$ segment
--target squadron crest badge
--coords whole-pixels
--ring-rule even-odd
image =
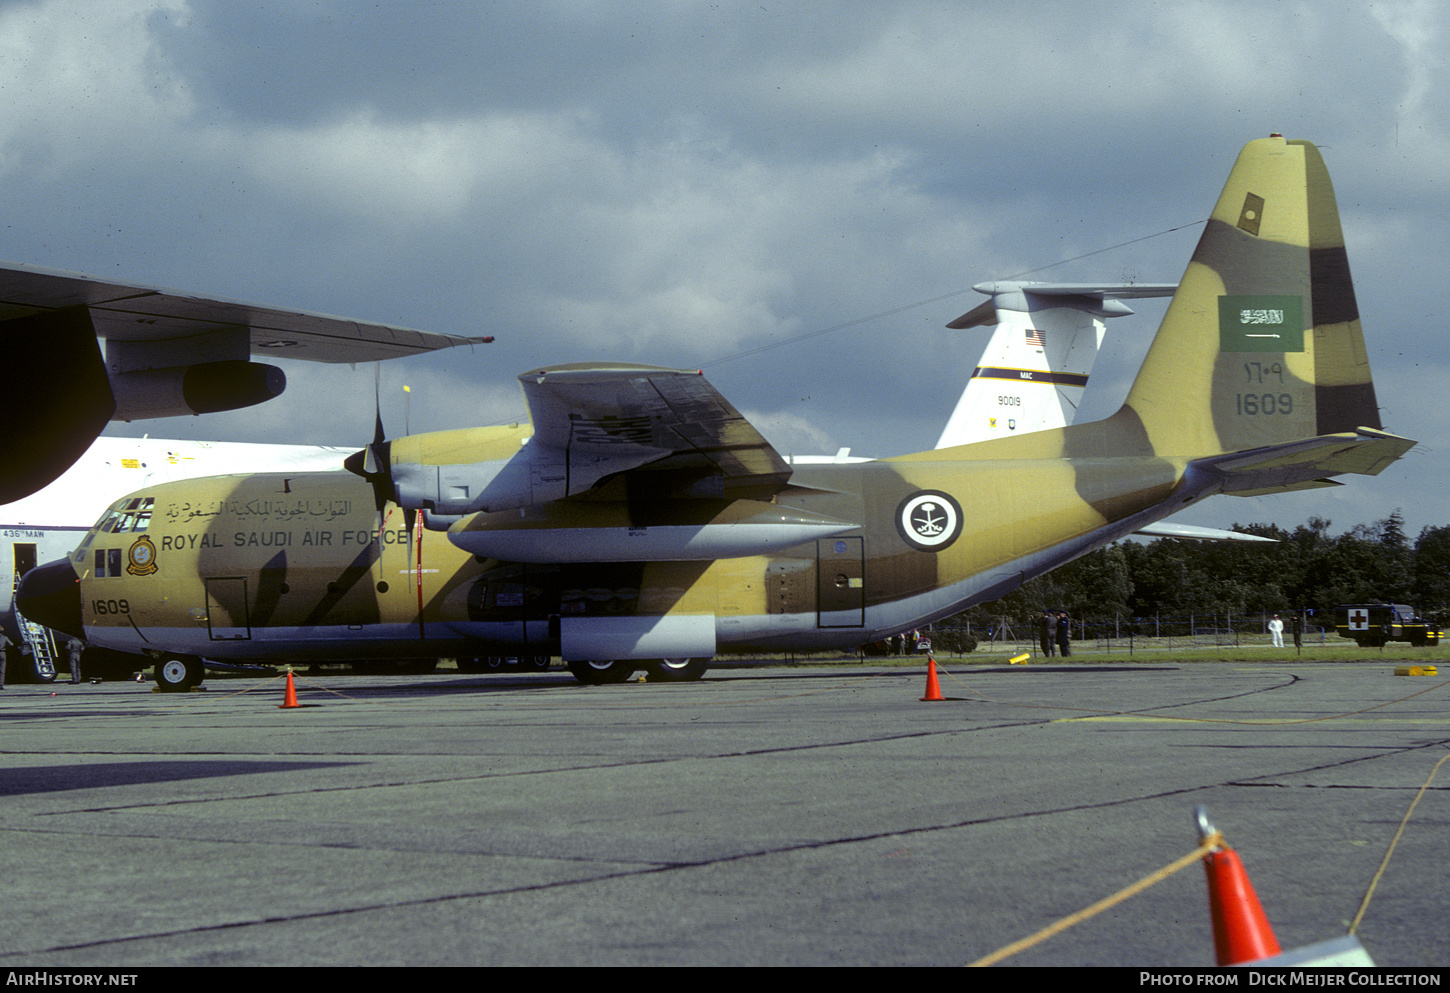
[[[126,571],[132,575],[141,576],[150,575],[157,571],[155,544],[147,537],[143,536],[133,543],[128,552],[128,563]]]
[[[951,496],[941,491],[919,491],[903,500],[897,509],[896,524],[901,537],[912,547],[919,550],[933,552],[942,550],[951,545],[961,533],[962,515],[960,506]]]

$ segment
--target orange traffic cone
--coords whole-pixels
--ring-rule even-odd
[[[921,700],[922,702],[939,701],[945,700],[940,692],[934,657],[928,656],[928,670],[926,694]]]
[[[1278,955],[1281,948],[1268,922],[1254,889],[1236,852],[1226,845],[1204,855],[1218,966],[1226,966],[1249,962]],[[1205,812],[1200,814],[1200,825],[1207,825]]]
[[[290,668],[287,673],[286,685],[284,699],[284,703],[279,705],[279,709],[297,708],[299,705],[297,701],[293,674]]]

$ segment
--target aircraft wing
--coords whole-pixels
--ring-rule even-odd
[[[586,363],[537,369],[519,376],[532,417],[533,436],[508,462],[436,467],[436,474],[393,460],[392,476],[410,481],[397,487],[404,508],[423,508],[427,527],[447,526],[449,541],[477,556],[515,562],[601,562],[702,561],[762,554],[857,529],[858,523],[782,507],[768,499],[788,486],[790,466],[747,420],[697,372],[647,366]],[[437,489],[428,493],[410,480],[437,480]]]
[[[653,472],[672,471],[711,480],[734,492],[746,487],[773,492],[784,486],[791,474],[789,465],[763,436],[698,372],[639,365],[578,363],[533,370],[520,376],[535,432],[533,442],[567,452],[571,464],[583,459],[598,459],[613,472],[629,467],[647,467]]]
[[[7,386],[6,472],[0,476],[0,504],[23,498],[55,480],[83,453],[109,421],[198,414],[237,409],[270,400],[283,392],[287,378],[281,368],[250,360],[254,354],[336,363],[388,359],[492,339],[433,333],[215,299],[50,270],[8,264],[0,267],[0,338],[12,376]]]
[[[720,500],[764,500],[788,487],[792,470],[783,458],[699,372],[631,364],[581,363],[536,368],[518,376],[531,415],[528,427],[431,433],[378,443],[346,460],[345,467],[375,483],[381,500],[391,498],[407,511],[424,511],[428,527],[444,530],[466,515],[482,515],[470,529],[537,528],[554,503],[568,500],[576,516],[591,513],[579,503],[598,502],[628,506],[633,525],[657,525],[662,515],[681,525],[681,515],[718,512],[705,506]]]
[[[483,339],[408,329],[305,312],[275,309],[142,286],[109,282],[78,274],[5,263],[0,270],[0,323],[75,306],[89,309],[96,336],[112,341],[160,343],[185,340],[224,331],[245,332],[252,353],[332,363],[370,361],[405,356],[477,342]]]

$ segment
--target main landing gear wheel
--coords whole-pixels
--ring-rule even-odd
[[[627,680],[638,669],[638,663],[631,661],[620,661],[596,660],[594,661],[571,661],[567,663],[568,668],[578,681],[587,685],[599,685],[621,683]]]
[[[699,680],[707,670],[711,660],[707,658],[673,658],[648,661],[645,665],[649,681],[682,682]]]
[[[162,659],[155,666],[154,677],[159,689],[167,692],[185,691],[199,684],[204,677],[204,666],[199,658],[183,656]]]

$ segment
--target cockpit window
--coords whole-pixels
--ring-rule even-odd
[[[154,497],[133,497],[121,501],[109,508],[91,529],[73,554],[74,561],[78,564],[85,564],[87,551],[98,535],[146,532],[149,526],[154,506]],[[105,575],[100,572],[101,565],[98,557],[96,565],[98,575]]]
[[[97,525],[96,532],[101,534],[144,532],[149,525],[154,505],[154,497],[139,497],[123,501],[112,507]]]

